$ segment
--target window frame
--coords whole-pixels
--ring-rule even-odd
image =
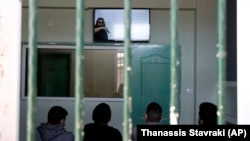
[[[27,43],[22,43],[21,48],[22,48],[21,51],[21,86],[20,85],[21,99],[23,100],[27,100],[28,96],[25,96],[26,82],[25,84],[26,74],[26,65],[27,60],[26,60],[28,45]],[[123,53],[123,45],[119,44],[114,44],[116,45],[87,45],[83,48],[86,50],[115,50],[119,53]],[[63,49],[61,50],[70,49],[75,49],[75,45],[71,44],[58,44],[54,43],[52,44],[39,44],[37,45],[37,49]],[[109,97],[84,97],[84,100],[91,101],[123,101],[123,98]],[[37,100],[73,100],[75,99],[74,95],[73,97],[53,97],[37,96]]]

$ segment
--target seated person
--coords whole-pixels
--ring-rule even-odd
[[[94,27],[94,41],[103,42],[108,41],[108,34],[106,34],[110,32],[109,31],[107,27],[105,27],[105,20],[102,18],[98,18],[96,21],[96,23]]]
[[[150,102],[152,103],[149,103],[146,109],[145,118],[144,116],[146,124],[152,125],[159,124],[160,124],[160,122],[162,118],[162,108],[160,104],[159,106],[159,104],[155,102]],[[136,141],[137,139],[137,128],[135,127],[132,132],[132,141]]]
[[[199,111],[198,124],[201,125],[217,125],[217,106],[215,104],[208,102],[204,102],[200,104],[199,107]]]
[[[108,123],[111,119],[111,110],[109,105],[105,103],[99,103],[101,104],[97,105],[93,111],[92,116],[94,123],[89,123],[84,126],[84,141],[122,141],[122,136],[119,130],[115,128],[108,125]]]
[[[67,110],[60,106],[53,106],[49,111],[47,117],[47,122],[45,123],[41,123],[36,129],[36,141],[74,141],[74,136],[72,132],[68,132],[64,127],[65,127],[66,117],[68,114]]]

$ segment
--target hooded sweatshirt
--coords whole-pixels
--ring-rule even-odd
[[[63,126],[58,124],[59,125],[53,125],[45,123],[41,123],[41,125],[39,125],[36,129],[36,141],[74,141],[74,136],[72,132],[70,132],[66,131],[64,127]]]

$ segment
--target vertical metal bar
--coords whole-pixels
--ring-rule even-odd
[[[30,141],[34,141],[35,139],[35,133],[36,107],[37,84],[37,20],[37,0],[29,0],[29,43],[28,62],[28,101],[27,110],[28,108],[27,117],[27,140]]]
[[[75,61],[76,59],[75,70],[75,141],[82,141],[83,139],[83,122],[84,114],[83,107],[84,87],[84,41],[84,24],[85,8],[84,10],[85,4],[85,0],[77,0],[76,3],[76,56]]]
[[[179,86],[178,79],[179,81],[179,76],[178,69],[180,64],[180,60],[178,60],[178,50],[179,52],[178,37],[178,0],[171,0],[170,19],[171,41],[171,81],[170,88],[171,92],[170,107],[170,124],[178,124],[179,113],[178,112],[178,100]]]
[[[237,12],[236,14],[237,18],[237,94],[237,125],[249,125],[250,123],[250,109],[249,111],[250,103],[249,101],[250,97],[250,91],[249,86],[250,74],[249,59],[250,61],[249,48],[249,37],[248,35],[250,31],[250,21],[248,17],[250,12],[249,4],[249,0],[238,0],[236,3],[237,8],[236,6]]]
[[[124,100],[123,111],[123,139],[124,141],[128,141],[131,137],[132,129],[132,121],[131,117],[132,107],[132,100],[130,90],[130,84],[131,66],[130,58],[131,54],[131,46],[130,48],[131,40],[131,0],[124,0],[124,21],[125,25],[124,44],[124,81],[123,96]]]
[[[217,95],[218,103],[217,122],[219,124],[224,124],[225,122],[225,106],[224,102],[225,98],[225,78],[226,68],[226,45],[225,47],[226,35],[225,33],[226,29],[226,0],[217,0],[218,8],[218,18],[217,22],[218,30],[217,28],[218,34],[218,45],[217,43],[218,50],[217,54],[218,60],[218,90]]]

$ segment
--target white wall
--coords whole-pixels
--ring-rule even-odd
[[[237,34],[238,40],[237,45],[238,49],[237,56],[238,58],[237,63],[238,71],[237,75],[238,81],[238,86],[237,93],[238,91],[237,100],[238,104],[237,111],[238,120],[237,123],[240,124],[250,125],[250,114],[249,109],[250,105],[249,101],[250,97],[249,93],[250,93],[249,85],[250,73],[250,69],[249,65],[247,65],[249,58],[250,60],[249,50],[248,45],[249,47],[249,39],[247,35],[250,31],[250,27],[249,26],[250,22],[249,18],[244,18],[249,15],[248,14],[250,11],[249,7],[250,3],[249,0],[243,0],[239,1],[239,0],[237,2],[237,19],[238,17],[237,24],[237,28],[238,30]]]
[[[183,59],[182,73],[181,112],[181,124],[197,124],[197,110],[200,103],[204,101],[208,101],[216,103],[217,76],[216,43],[216,0],[181,0],[180,3],[181,8],[179,28],[180,32],[180,44],[182,45]],[[69,7],[74,7],[74,2],[65,1],[59,2],[47,0],[40,2],[40,6],[48,6],[48,7],[40,10],[39,16],[39,27],[43,29],[39,31],[38,41],[55,42],[75,42],[75,10]],[[152,35],[150,43],[169,43],[169,0],[147,1],[136,0],[133,4],[134,7],[148,7],[153,8],[151,12],[151,35]],[[90,122],[92,111],[95,105],[102,101],[110,104],[113,112],[114,113],[110,125],[111,125],[117,128],[122,132],[122,111],[123,103],[121,99],[116,99],[112,101],[105,99],[85,99],[85,123]],[[69,112],[66,128],[69,130],[74,131],[74,100],[69,99],[67,100],[58,100],[54,101],[48,100],[38,100],[37,104],[38,108],[37,115],[37,124],[46,121],[46,117],[49,107],[56,104],[64,106]],[[113,2],[112,0],[101,2],[93,0],[86,1],[86,7],[91,8],[86,10],[85,39],[86,42],[92,42],[92,11],[91,7],[122,7],[122,2],[120,1]],[[26,118],[27,104],[26,100],[21,100],[21,106],[20,129],[26,129]],[[27,8],[23,8],[23,22],[22,41],[27,41],[28,34],[27,29]],[[21,139],[25,141],[26,130],[20,130]],[[54,27],[48,27],[46,23],[50,20],[54,20]],[[57,9],[49,8],[51,6],[68,7],[65,9]],[[233,119],[235,112],[231,112]],[[27,5],[26,0],[23,5]],[[232,107],[236,107],[236,105],[232,105]]]
[[[0,125],[0,141],[17,141],[19,136],[19,116],[20,94],[20,51],[21,31],[20,33],[21,25],[21,2],[18,0],[11,0],[7,1],[0,1],[0,98],[0,118],[1,116]]]

